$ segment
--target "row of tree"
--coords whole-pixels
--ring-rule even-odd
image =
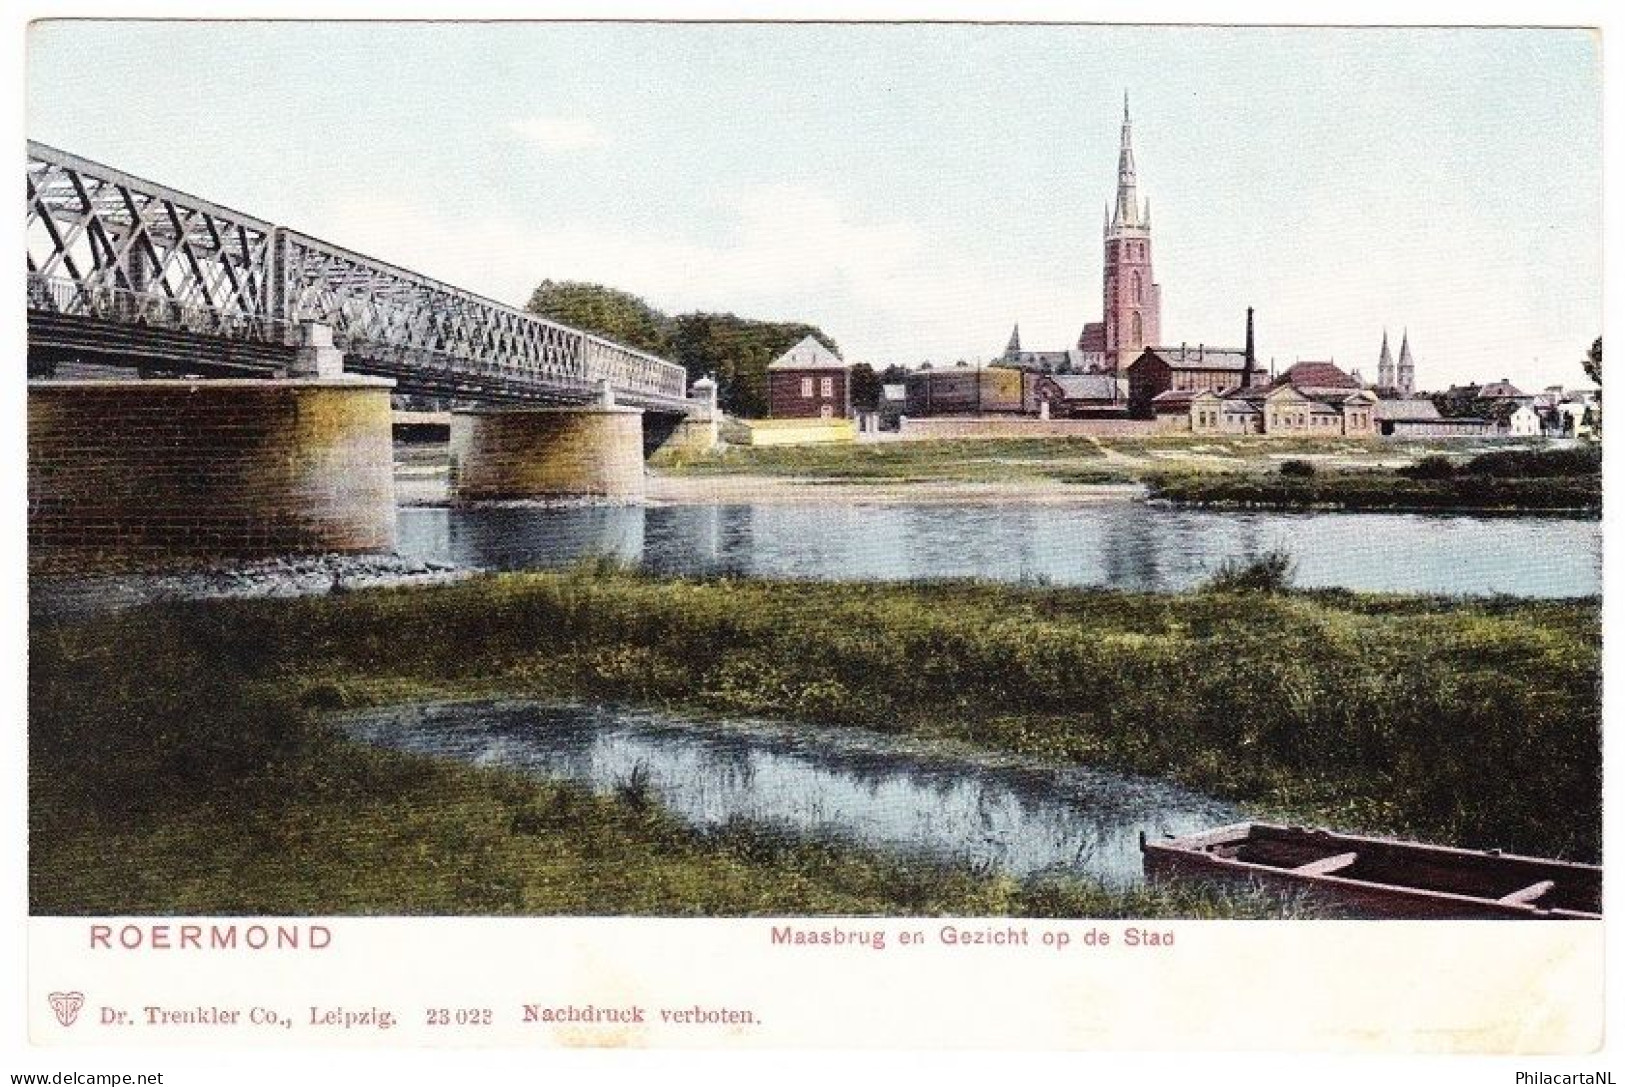
[[[526,307],[531,312],[676,361],[685,368],[690,383],[709,373],[718,382],[721,407],[733,415],[757,418],[768,414],[767,364],[810,334],[838,355],[836,341],[813,324],[754,320],[727,313],[694,312],[669,315],[635,295],[593,283],[545,280],[534,291]],[[853,405],[872,411],[879,399],[879,379],[866,363],[852,368]]]

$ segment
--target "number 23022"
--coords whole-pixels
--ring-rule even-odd
[[[473,1008],[450,1009],[446,1008],[430,1008],[425,1010],[427,1026],[488,1026],[493,1024],[493,1013],[491,1009]]]

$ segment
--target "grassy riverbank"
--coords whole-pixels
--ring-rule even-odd
[[[1282,509],[1333,508],[1352,510],[1475,510],[1537,512],[1600,511],[1602,495],[1600,448],[1586,447],[1551,451],[1513,450],[1487,453],[1464,459],[1432,455],[1398,469],[1325,470],[1306,460],[1285,462],[1275,473],[1170,473],[1147,476],[1152,497],[1189,504]]]
[[[1137,438],[943,440],[773,447],[728,447],[706,455],[657,456],[651,463],[658,474],[681,478],[740,477],[854,483],[974,483],[1011,485],[1145,483],[1156,498],[1185,504],[1242,508],[1448,511],[1587,512],[1601,509],[1600,456],[1595,448],[1547,450],[1518,443],[1457,444],[1410,440],[1358,441],[1331,439],[1223,438],[1172,434]]]
[[[971,441],[924,441],[751,447],[730,445],[710,454],[674,456],[660,453],[650,462],[657,471],[669,475],[707,477],[739,475],[883,482],[998,482],[1052,480],[1077,483],[1110,483],[1133,482],[1134,473],[1107,464],[1100,444],[1090,439],[991,439]]]
[[[1152,497],[1183,504],[1233,508],[1284,509],[1335,509],[1353,511],[1598,512],[1602,506],[1601,476],[1548,479],[1525,479],[1464,476],[1444,479],[1410,479],[1383,471],[1321,472],[1311,477],[1253,474],[1154,475],[1146,480]]]
[[[261,615],[184,607],[119,618],[102,632],[90,627],[40,629],[32,640],[29,747],[30,907],[37,914],[816,915],[1019,915],[1075,917],[1279,917],[1281,906],[1259,895],[1180,886],[1111,891],[1077,879],[1045,877],[1021,882],[985,871],[916,862],[827,842],[789,841],[744,823],[698,832],[659,808],[633,780],[606,797],[573,785],[365,747],[345,740],[320,719],[326,686],[310,686],[311,661],[287,642],[265,655],[248,646]],[[371,612],[362,593],[352,603]]]
[[[1171,433],[1138,437],[1104,437],[894,441],[794,446],[727,446],[706,455],[657,453],[650,465],[663,475],[700,477],[737,476],[880,481],[985,482],[1044,480],[1078,483],[1138,482],[1158,473],[1272,473],[1286,457],[1308,457],[1329,465],[1358,468],[1387,466],[1435,454],[1455,444],[1406,440],[1363,441],[1334,439],[1232,438]]]
[[[485,772],[356,748],[328,736],[312,715],[321,708],[463,693],[561,694],[789,717],[832,728],[847,723],[1034,755],[1166,774],[1290,819],[1592,860],[1600,842],[1599,604],[1253,592],[1137,594],[970,584],[862,585],[656,580],[608,570],[489,577],[436,589],[371,591],[305,600],[162,605],[78,626],[37,626],[31,641],[32,896],[37,909],[400,912],[1186,912],[1191,903],[1119,899],[1076,886],[1041,894],[972,873],[948,873],[830,847],[774,845],[744,831],[710,838],[682,830],[655,811]]]

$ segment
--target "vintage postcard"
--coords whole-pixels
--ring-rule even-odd
[[[144,1084],[180,1055],[250,1049],[268,1076],[313,1052],[613,1048],[1375,1053],[1515,1057],[1520,1083],[1609,1082],[1603,1046],[1603,34],[1594,26],[1299,26],[1029,22],[387,21],[41,18],[26,28],[25,196],[27,613],[27,1045],[8,1073],[117,1074]]]

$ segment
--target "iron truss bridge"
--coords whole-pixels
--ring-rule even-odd
[[[347,371],[394,378],[399,392],[475,401],[579,402],[593,398],[605,381],[619,403],[672,412],[687,408],[685,371],[677,364],[62,151],[29,141],[27,171],[28,338],[31,367],[73,361],[134,365],[154,372],[242,376],[284,374],[295,355],[299,326],[313,321],[330,327]]]

